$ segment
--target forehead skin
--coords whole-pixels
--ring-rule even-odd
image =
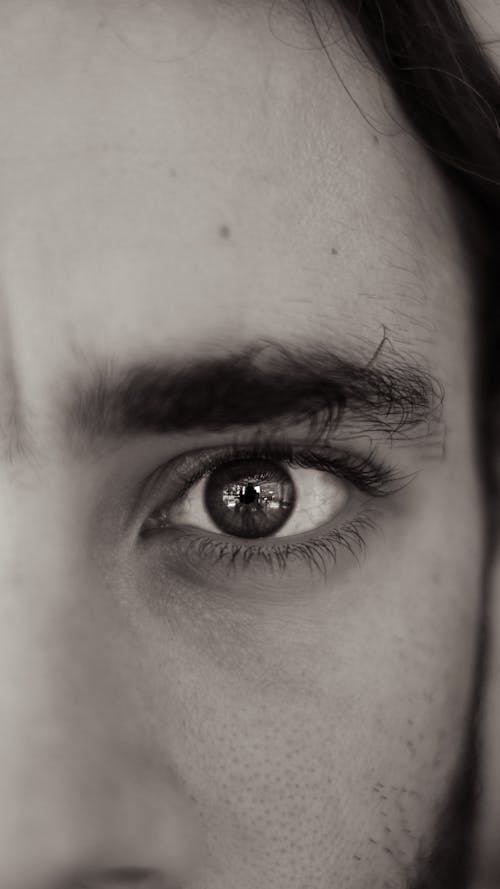
[[[47,833],[62,834],[74,860],[100,845],[91,827],[99,810],[103,855],[121,844],[135,860],[169,854],[180,783],[207,854],[194,889],[243,889],[261,883],[272,889],[399,886],[420,848],[432,842],[433,826],[458,759],[470,688],[480,557],[480,520],[472,447],[470,328],[471,275],[449,197],[428,159],[404,125],[388,90],[333,23],[331,55],[351,95],[344,89],[306,23],[283,4],[245,3],[27,0],[0,2],[0,247],[4,433],[12,412],[29,428],[36,466],[3,467],[2,587],[10,631],[1,644],[4,682],[22,689],[20,708],[2,691],[8,716],[1,749],[9,778],[0,825],[1,868],[19,881],[24,859],[11,838],[26,799],[15,793],[15,777],[29,775],[39,790]],[[446,386],[446,460],[423,460],[411,446],[401,460],[420,473],[413,505],[388,521],[361,566],[345,569],[311,604],[305,595],[280,609],[216,607],[191,595],[189,614],[170,586],[174,619],[145,608],[136,589],[159,596],[160,574],[119,549],[101,556],[108,569],[104,580],[89,555],[100,483],[114,477],[111,464],[81,467],[63,450],[56,403],[67,377],[91,362],[219,352],[264,335],[285,342],[320,339],[345,354],[370,358],[385,330],[396,353],[421,363]],[[130,464],[151,471],[173,445],[158,443],[130,453]],[[119,466],[122,482],[129,452],[124,447]],[[130,799],[130,819],[119,819]]]
[[[425,354],[436,325],[447,326],[440,349],[453,347],[460,313],[449,311],[447,299],[455,304],[462,263],[442,187],[413,140],[383,111],[382,102],[392,103],[383,84],[337,48],[338,63],[352,93],[381,131],[379,141],[339,82],[321,51],[289,47],[288,40],[314,47],[314,39],[277,21],[272,34],[266,4],[245,11],[202,3],[16,4],[4,3],[2,102],[8,113],[3,122],[1,199],[4,291],[16,304],[6,323],[16,344],[21,377],[23,342],[36,349],[49,376],[68,362],[68,350],[77,345],[100,354],[111,350],[184,349],[187,342],[218,340],[245,329],[250,336],[261,327],[264,310],[266,331],[284,338],[298,330],[327,331],[338,346],[353,336],[373,344],[386,324],[395,343],[413,343]],[[181,50],[182,61],[150,61],[157,57],[160,27]],[[54,355],[53,322],[62,333]],[[30,327],[29,345],[22,333]]]

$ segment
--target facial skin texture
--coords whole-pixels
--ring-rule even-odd
[[[0,7],[0,224],[2,341],[1,583],[0,884],[11,889],[50,886],[81,867],[150,866],[193,889],[355,889],[406,886],[429,848],[460,757],[472,684],[481,561],[481,513],[474,456],[471,357],[473,279],[450,199],[427,157],[404,127],[388,89],[332,23],[330,53],[356,102],[346,93],[306,22],[287,7],[222,2],[82,2],[2,0]],[[318,342],[355,361],[369,362],[386,331],[387,339],[378,359],[418,363],[445,388],[443,422],[429,443],[422,435],[392,442],[363,427],[346,442],[362,455],[371,449],[412,481],[402,491],[377,502],[376,529],[367,531],[364,554],[341,553],[325,579],[298,565],[281,574],[222,571],[207,561],[196,575],[157,538],[146,548],[138,537],[141,524],[161,503],[167,488],[153,492],[138,512],[137,495],[150,472],[177,455],[229,443],[235,430],[113,439],[95,450],[70,447],[61,413],[70,380],[85,379],[93,367],[227,354],[264,337],[293,347]]]

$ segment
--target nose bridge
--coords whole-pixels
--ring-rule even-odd
[[[85,494],[71,480],[71,474],[38,467],[36,472],[0,480],[0,658],[15,665],[15,670],[35,669],[38,658],[42,677],[51,664],[59,664],[54,674],[69,678],[68,671],[74,661],[84,656],[92,666],[97,652],[103,650],[100,636],[105,600],[99,593],[99,578],[87,547]],[[97,614],[97,603],[103,606]],[[66,659],[65,667],[59,662]]]
[[[112,693],[103,655],[105,647],[102,643],[90,579],[80,567],[77,542],[50,490],[3,486],[0,573],[0,878],[3,858],[20,851],[21,837],[29,835],[33,844],[52,848],[55,855],[65,829],[76,816],[75,802],[77,798],[80,822],[92,795],[97,808],[93,777],[100,773],[99,758],[104,761],[112,739],[109,735]]]
[[[99,624],[91,612],[96,598],[88,594],[92,587],[89,569],[85,569],[77,533],[55,491],[49,486],[2,485],[0,497],[2,515],[0,521],[0,708],[15,711],[21,719],[34,719],[40,728],[42,713],[57,709],[60,699],[76,680],[81,684],[78,699],[82,702],[82,678],[87,676],[99,649]]]
[[[168,751],[156,762],[137,742],[131,696],[121,674],[122,629],[89,554],[85,552],[84,522],[69,520],[65,509],[48,490],[6,491],[4,487],[0,547],[0,886],[24,889],[40,888],[43,873],[51,889],[68,874],[124,865],[151,868],[170,876],[184,872],[196,843],[193,819],[168,761]],[[125,672],[129,681],[134,671],[128,662]]]

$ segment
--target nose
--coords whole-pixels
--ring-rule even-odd
[[[46,508],[38,513],[34,505],[17,520],[14,508],[3,513],[11,516],[0,544],[0,883],[1,889],[175,889],[189,879],[199,846],[196,820],[182,780],[166,747],[149,738],[147,728],[147,696],[143,695],[136,645],[131,645],[123,615],[107,594],[101,577],[76,541],[75,530]]]

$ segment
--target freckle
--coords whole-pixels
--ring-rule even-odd
[[[219,234],[221,238],[225,239],[229,239],[231,234],[231,233],[230,229],[228,225],[224,224],[219,227]]]
[[[354,858],[358,861],[362,861],[361,856],[360,856],[356,854],[354,854]]]
[[[333,247],[331,249],[331,254],[334,255],[338,255],[338,251],[337,248]]]
[[[173,178],[177,178],[177,172],[175,168],[170,168],[169,173],[170,177]]]

